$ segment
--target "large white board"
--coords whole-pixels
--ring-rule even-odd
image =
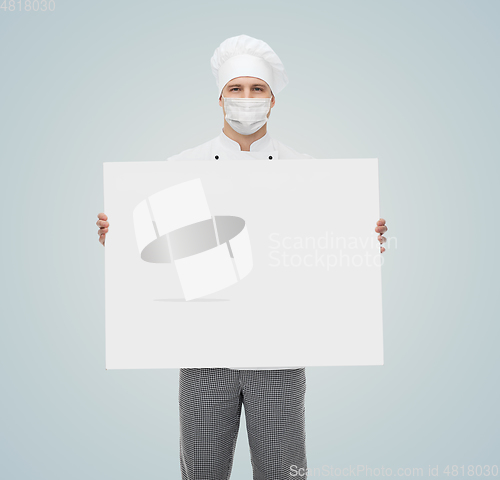
[[[106,369],[181,368],[208,367],[257,368],[357,365],[383,365],[381,267],[382,259],[375,229],[379,214],[378,159],[345,159],[257,160],[133,162],[104,162],[104,210],[110,223],[105,249],[105,309]]]

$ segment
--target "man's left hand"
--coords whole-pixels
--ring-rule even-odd
[[[376,232],[379,233],[378,239],[381,245],[381,253],[383,253],[386,249],[381,244],[386,242],[386,239],[382,234],[388,231],[388,227],[384,225],[386,224],[386,220],[381,218],[376,222],[377,226],[375,229]]]

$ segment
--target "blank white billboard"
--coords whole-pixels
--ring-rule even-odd
[[[160,162],[104,162],[104,209],[110,225],[105,248],[105,311],[106,369],[223,367],[236,368],[267,368],[354,365],[383,365],[381,267],[382,259],[375,229],[379,214],[378,159],[301,159]]]

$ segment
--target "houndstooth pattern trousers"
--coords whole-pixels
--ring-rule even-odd
[[[297,472],[305,472],[307,467],[305,441],[305,393],[306,389],[305,368],[277,370],[234,370],[226,368],[180,368],[179,381],[180,436],[180,461],[183,480],[226,480],[230,478],[240,421],[242,405],[244,406],[254,480],[266,480],[305,479],[306,475],[300,476]]]

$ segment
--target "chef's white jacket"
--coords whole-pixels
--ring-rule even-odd
[[[309,155],[299,153],[293,149],[274,139],[267,133],[261,138],[254,142],[250,146],[250,151],[242,151],[240,145],[235,141],[226,136],[222,129],[219,136],[196,147],[188,149],[167,159],[168,161],[193,160],[256,159],[310,159],[315,158]],[[289,367],[238,367],[234,366],[225,368],[244,370],[260,370],[291,369],[304,368],[299,366]]]
[[[178,154],[168,158],[167,160],[182,160],[187,159],[194,160],[198,160],[252,159],[290,159],[315,158],[309,155],[299,153],[293,149],[274,139],[267,133],[261,138],[254,142],[250,146],[250,151],[242,151],[239,144],[225,135],[222,129],[219,136],[196,147],[188,149]]]

